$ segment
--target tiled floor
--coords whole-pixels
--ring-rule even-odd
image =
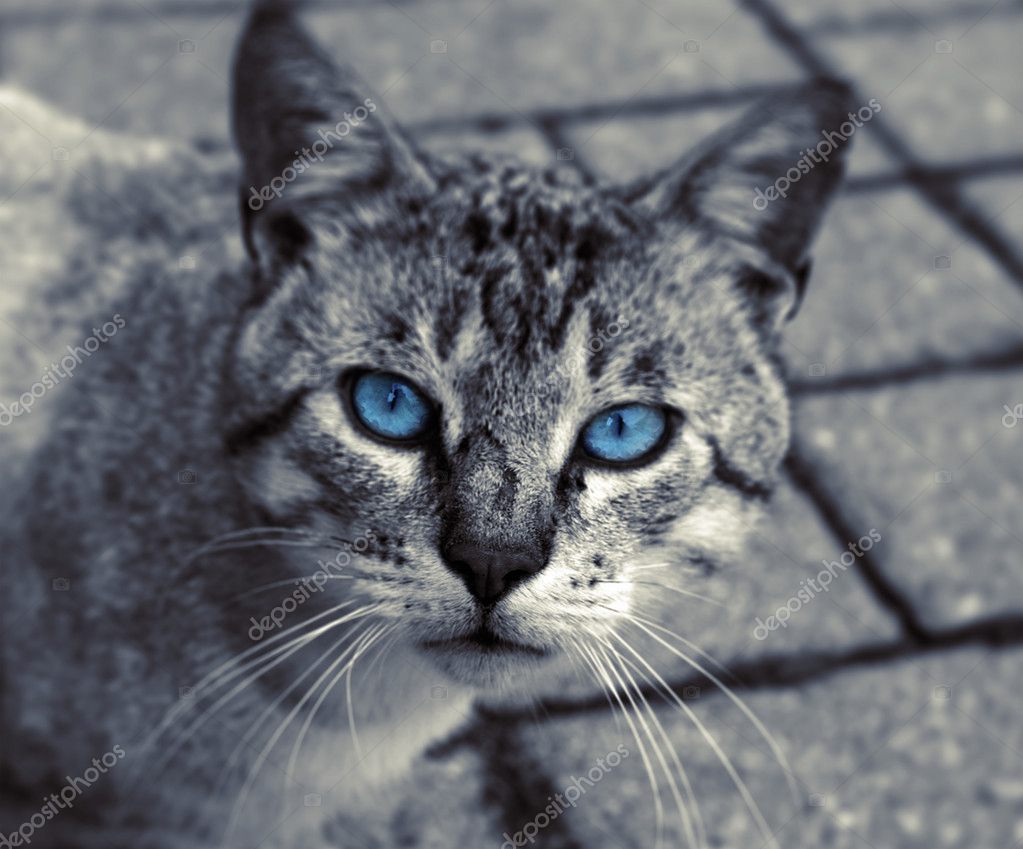
[[[876,96],[883,110],[857,137],[850,181],[819,239],[811,291],[787,338],[786,355],[798,404],[788,480],[743,569],[724,577],[725,615],[679,602],[672,622],[727,664],[734,688],[763,720],[790,764],[797,801],[786,791],[786,772],[750,720],[707,676],[660,657],[675,690],[730,756],[782,847],[1023,848],[1023,294],[1023,3],[968,0],[871,0],[854,4],[803,0],[569,0],[412,0],[373,2],[311,2],[317,35],[355,66],[432,150],[480,145],[610,179],[625,179],[669,161],[758,95],[823,72],[853,78],[863,103]],[[227,69],[243,3],[223,0],[0,0],[0,75],[108,128],[174,136],[212,149],[227,145]],[[409,802],[402,845],[495,847],[521,830],[601,757],[632,737],[600,697],[583,693],[553,697],[537,711],[489,711],[421,767],[421,788]],[[655,807],[637,747],[628,758],[534,836],[536,846],[599,849],[653,846]],[[728,772],[681,708],[654,701],[658,720],[683,756],[703,812],[709,847],[767,847]],[[754,625],[784,604],[819,568],[873,529],[882,539],[787,623],[759,640]],[[681,846],[683,826],[663,784],[665,846]]]

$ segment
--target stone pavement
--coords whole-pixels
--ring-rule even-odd
[[[659,665],[691,715],[650,695],[660,723],[683,757],[700,802],[709,847],[767,847],[733,782],[692,720],[702,722],[732,760],[782,847],[1023,848],[1023,188],[1023,3],[991,0],[740,0],[490,0],[318,1],[309,14],[317,34],[360,72],[431,150],[482,146],[603,178],[626,179],[667,162],[756,97],[813,74],[837,74],[854,80],[861,103],[877,97],[882,111],[856,135],[850,180],[820,236],[809,294],[786,339],[785,356],[797,402],[795,436],[786,480],[746,564],[723,577],[724,612],[681,600],[664,619],[726,663],[729,683],[769,728],[790,766],[783,769],[748,717],[705,676],[669,659]],[[629,729],[598,694],[566,692],[531,710],[483,711],[461,736],[438,748],[420,770],[420,790],[409,802],[401,845],[494,847],[537,820],[549,802],[623,742],[631,755],[536,833],[534,846],[597,849],[654,845],[655,803]],[[0,75],[107,128],[179,137],[211,151],[227,145],[227,69],[244,2],[221,0],[0,0]],[[755,633],[755,625],[794,597],[801,585],[873,529],[881,540],[778,629]],[[663,782],[664,846],[682,846],[681,822]]]

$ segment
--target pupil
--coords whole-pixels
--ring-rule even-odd
[[[386,400],[389,408],[392,412],[397,404],[399,396],[400,388],[398,384],[394,384],[393,383]]]
[[[615,412],[610,418],[608,423],[615,436],[620,438],[624,431],[624,421],[621,415]]]

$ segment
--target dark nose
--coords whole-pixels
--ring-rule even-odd
[[[538,553],[494,549],[471,543],[456,543],[446,550],[446,562],[448,567],[463,579],[471,594],[485,605],[493,605],[514,586],[526,580],[543,569],[545,561]]]

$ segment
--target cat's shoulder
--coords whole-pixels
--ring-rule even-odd
[[[0,401],[10,406],[44,379],[52,362],[58,361],[68,345],[82,344],[83,334],[96,320],[108,320],[148,269],[159,268],[188,270],[189,257],[236,226],[236,164],[230,150],[218,156],[202,155],[183,142],[116,132],[89,123],[19,88],[0,87],[0,359],[6,364],[0,376]],[[44,409],[54,405],[38,403],[30,427],[2,428],[0,447],[9,449],[43,430]]]

